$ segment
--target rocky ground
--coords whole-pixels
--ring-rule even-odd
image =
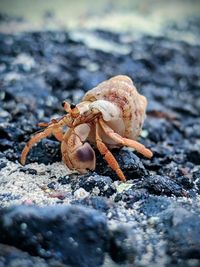
[[[200,147],[200,47],[198,43],[175,40],[162,36],[153,37],[146,35],[136,38],[128,34],[120,34],[98,30],[90,32],[35,32],[15,34],[0,34],[0,201],[1,205],[0,216],[0,266],[78,266],[82,267],[99,266],[145,266],[170,267],[185,266],[196,267],[200,266]],[[147,160],[140,155],[126,148],[113,151],[127,179],[127,183],[121,183],[113,172],[97,152],[97,167],[95,171],[84,175],[73,174],[61,163],[60,144],[52,137],[43,140],[31,150],[25,166],[21,166],[19,162],[20,153],[32,134],[39,130],[37,123],[60,117],[64,114],[61,104],[64,98],[76,103],[80,101],[85,92],[104,80],[118,74],[125,74],[131,77],[139,91],[148,98],[147,117],[139,140],[152,150],[154,155],[152,160]],[[199,39],[199,20],[191,20],[183,25],[170,25],[180,33],[191,32]]]

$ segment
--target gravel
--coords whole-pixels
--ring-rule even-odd
[[[199,267],[200,243],[199,219],[200,213],[200,108],[200,71],[199,44],[170,39],[164,36],[151,36],[143,35],[135,40],[131,34],[120,34],[97,30],[78,35],[62,31],[30,32],[17,34],[0,34],[0,165],[0,266],[30,266],[101,266],[172,267],[186,266],[191,267]],[[64,114],[61,104],[64,99],[78,103],[86,91],[105,79],[118,74],[127,74],[133,79],[138,90],[148,98],[147,117],[139,140],[153,151],[154,155],[151,161],[131,150],[126,148],[112,150],[127,179],[127,183],[122,183],[97,152],[97,165],[95,171],[82,176],[72,172],[61,162],[60,145],[53,137],[45,138],[30,150],[25,167],[20,165],[19,160],[21,152],[25,144],[35,132],[39,130],[38,122],[47,122]],[[198,19],[189,21],[184,31],[193,33],[198,39],[200,34],[196,27],[199,23]],[[105,50],[97,43],[103,39],[113,49]],[[93,43],[89,46],[87,42],[89,36]],[[48,232],[55,234],[48,237]],[[124,46],[123,39],[127,40]],[[126,48],[119,52],[121,47]]]

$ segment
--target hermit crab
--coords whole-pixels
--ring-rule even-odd
[[[136,141],[141,131],[145,116],[145,112],[147,104],[147,100],[143,95],[139,94],[132,81],[128,76],[119,75],[101,83],[97,86],[86,93],[82,100],[79,104],[75,105],[64,101],[62,105],[66,113],[63,117],[57,120],[53,119],[48,123],[41,123],[38,125],[46,128],[31,138],[24,148],[21,155],[21,164],[25,164],[26,157],[31,147],[37,142],[50,135],[54,135],[61,143],[61,151],[63,161],[69,169],[78,171],[80,173],[85,173],[89,170],[94,170],[96,165],[96,160],[95,153],[91,145],[95,145],[109,165],[116,173],[122,181],[127,181],[118,163],[109,149],[125,146],[131,147],[143,155],[148,158],[152,158],[152,152],[143,145]],[[63,127],[68,126],[67,132],[63,133]]]

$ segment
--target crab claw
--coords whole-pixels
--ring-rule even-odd
[[[74,167],[81,173],[85,173],[89,170],[94,170],[96,166],[96,159],[94,150],[92,148],[89,143],[85,142],[80,148],[76,150],[75,155],[76,161],[73,161],[78,163],[78,166]]]
[[[63,162],[67,165],[69,169],[73,169],[78,171],[80,173],[87,173],[89,169],[90,170],[94,170],[96,166],[96,158],[94,150],[92,148],[88,142],[84,142],[87,138],[89,134],[90,130],[90,127],[86,124],[81,124],[73,129],[69,129],[69,130],[65,135],[63,139],[63,141],[61,145],[61,149],[63,158]]]

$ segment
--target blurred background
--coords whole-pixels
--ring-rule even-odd
[[[190,18],[198,17],[200,13],[200,0],[167,0],[169,1],[162,0],[141,0],[103,0],[99,1],[87,0],[56,0],[42,0],[0,0],[1,23],[0,30],[2,32],[16,32],[26,30],[68,29],[77,29],[84,28],[91,29],[98,28],[121,32],[122,31],[131,31],[135,33],[146,33],[154,35],[162,34],[163,28],[175,24],[179,21],[184,21]],[[176,32],[179,38],[184,38],[193,42],[195,37],[189,31],[186,35],[182,36]],[[172,29],[169,33],[167,34],[172,35]],[[173,30],[173,35],[176,33]]]

